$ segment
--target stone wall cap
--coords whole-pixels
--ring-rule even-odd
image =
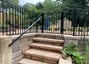
[[[78,36],[68,35],[64,35],[64,38],[70,40],[77,40],[84,39],[84,38],[89,40],[89,36]]]

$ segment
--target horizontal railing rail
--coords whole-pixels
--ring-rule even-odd
[[[40,17],[30,26],[23,32],[15,39],[9,44],[9,48],[10,47],[18,40],[28,31],[39,21],[42,17],[43,16]]]

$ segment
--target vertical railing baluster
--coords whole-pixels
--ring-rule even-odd
[[[73,35],[75,35],[75,26],[76,16],[76,12],[74,12],[74,16],[73,23]]]
[[[23,8],[21,6],[21,13],[22,13],[21,18],[22,22],[21,20],[21,27],[22,31],[21,34],[23,31]]]
[[[55,17],[56,15],[56,27],[59,34],[59,29],[58,24],[59,24],[57,20],[57,14],[59,14],[57,11]]]
[[[13,26],[12,31],[14,36],[15,34],[15,5],[13,5],[13,24],[12,24]]]
[[[44,31],[44,13],[42,13],[42,34]]]
[[[21,18],[20,22],[21,22],[20,26],[21,28],[21,32],[19,33],[22,33],[22,8],[20,8],[21,10],[20,14],[21,12]]]
[[[46,28],[45,24],[46,20],[47,17],[48,19],[48,17],[47,13],[44,13],[44,21],[45,19],[44,24],[44,30],[45,28],[44,32],[47,32],[49,30],[47,29],[46,31],[45,27]]]
[[[19,9],[17,7],[18,13],[18,19],[17,30],[18,35],[19,33],[19,22],[20,16]]]
[[[18,16],[16,12],[17,12],[16,5],[15,6],[15,36],[16,34],[16,30],[17,32],[16,27],[17,29],[16,21],[17,23],[17,18],[16,17]]]
[[[9,19],[8,23],[9,25],[9,29],[8,30],[10,30],[10,20],[11,22],[10,17],[11,19],[10,14],[10,10],[11,8],[9,3],[9,5],[8,16],[8,21]],[[10,32],[8,31],[8,35],[10,35]]]
[[[6,36],[6,26],[7,28],[6,23],[6,5],[4,1],[4,33]]]
[[[21,23],[22,31],[23,33],[23,24],[24,26],[23,21],[24,23],[23,18],[23,7],[22,9],[22,25]]]
[[[5,18],[6,30],[6,36],[8,33],[8,17],[7,19],[8,15],[7,17],[8,13],[8,9],[7,11],[8,7],[7,6],[9,5],[5,4],[6,14],[5,12],[6,18]],[[6,0],[6,2],[7,2],[7,1]]]
[[[9,31],[12,36],[12,24],[13,18],[12,20],[13,12],[12,6],[11,4],[11,8],[10,15],[11,13],[10,18],[11,16],[10,20],[11,18],[10,25],[10,31]]]
[[[24,32],[25,30],[25,22],[26,24],[25,19],[25,9],[23,9],[23,15],[24,27]]]
[[[20,32],[19,35],[21,32],[21,7],[20,10],[20,16],[19,25],[20,23],[19,28]]]
[[[38,33],[38,21],[36,24],[36,33]]]
[[[17,28],[18,31],[18,35],[20,32],[20,9],[21,8],[17,7],[18,11],[18,15],[19,13],[18,18],[18,30]]]
[[[23,32],[24,30],[25,23],[24,18],[25,20],[24,15],[24,7],[23,9]]]
[[[2,33],[4,36],[4,1],[2,0]]]
[[[25,17],[25,13],[26,13],[24,8],[24,16],[23,14],[24,20],[24,32],[25,30],[25,23],[26,25]]]
[[[25,30],[27,28],[27,24],[26,26],[27,22],[27,15],[28,11],[27,13],[25,8],[24,13],[25,11],[25,17],[24,15],[25,19]]]
[[[86,27],[87,36],[89,36],[89,30],[88,32],[89,28],[88,29],[89,26],[88,24],[89,24],[87,20],[86,22],[87,26]],[[88,14],[89,14],[89,13],[88,12]],[[88,18],[89,18],[89,17],[88,16]]]
[[[24,30],[25,32],[26,24],[26,13],[24,8]]]
[[[21,13],[20,18],[20,33],[22,33],[22,25],[21,27],[22,23],[22,8],[20,6],[20,15]]]
[[[12,30],[11,31],[13,36],[14,34],[14,21],[15,23],[14,18],[14,5],[12,5]]]
[[[63,34],[64,32],[64,12],[61,12],[61,28],[60,33]]]
[[[55,12],[55,17],[56,29],[59,34],[59,31],[57,25],[58,21],[57,23],[57,13],[59,12]]]
[[[22,33],[24,30],[24,26],[23,28],[24,22],[24,15],[23,17],[24,13],[24,9],[22,7]]]

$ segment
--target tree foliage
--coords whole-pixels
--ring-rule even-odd
[[[52,12],[56,10],[56,1],[49,0],[45,0],[43,3],[44,8],[44,12]]]
[[[29,10],[28,17],[29,20],[30,18],[33,23],[35,19],[36,20],[37,17],[39,17],[40,13],[46,12],[50,12],[53,11],[51,12],[56,11],[56,1],[50,0],[46,0],[42,3],[40,2],[36,4],[35,5],[30,3],[26,3],[23,7]],[[39,15],[38,16],[38,14],[39,14]]]
[[[35,20],[36,14],[38,10],[37,9],[35,5],[30,3],[26,3],[23,7],[27,9],[29,11],[27,15],[29,20],[30,18],[32,21]]]
[[[66,7],[73,8],[79,8],[83,9],[84,8],[88,8],[89,2],[89,0],[57,0],[57,2],[61,3],[59,2],[63,2],[58,6],[63,9],[65,8],[69,9]]]
[[[65,16],[67,16],[65,17],[72,21],[74,21],[74,16],[76,16],[75,19],[76,19],[75,22],[76,27],[78,25],[82,27],[84,26],[85,19],[86,19],[89,13],[88,12],[87,10],[89,10],[89,0],[57,0],[58,4],[59,2],[58,6],[60,10],[66,12]],[[89,19],[86,20],[89,21]],[[62,2],[61,4],[59,3]],[[87,12],[88,14],[86,14]],[[80,12],[81,12],[81,13],[80,14]]]
[[[9,0],[7,1],[13,4],[18,5],[19,1],[20,0]]]

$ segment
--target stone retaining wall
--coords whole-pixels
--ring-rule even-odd
[[[36,34],[29,34],[25,35],[16,42],[12,47],[12,61],[13,59],[12,64],[17,64],[17,62],[21,60],[23,57],[23,52],[28,49],[29,49],[29,46],[32,42],[32,38],[36,36]]]
[[[86,37],[82,36],[76,36],[68,35],[64,35],[65,43],[65,45],[70,43],[74,43],[74,44],[78,45],[78,43],[84,42],[88,42],[89,38],[89,36],[84,36]]]
[[[11,38],[6,36],[0,36],[0,64],[12,64],[12,48],[10,47],[7,46],[11,43]]]
[[[82,53],[86,52],[85,51],[86,44],[89,44],[89,36],[84,36],[86,37],[82,36],[74,36],[68,35],[64,35],[65,43],[65,45],[67,45],[71,43],[75,44],[80,52]]]
[[[0,39],[0,64],[17,64],[17,62],[23,58],[23,52],[28,49],[29,49],[29,45],[31,44],[32,40],[32,38],[36,36],[36,34],[34,33],[30,34],[26,34],[17,41],[16,41],[15,45],[14,43],[11,47],[8,47],[8,46],[13,40],[14,39],[18,36],[1,36]]]
[[[38,34],[34,33],[30,33],[32,34],[26,34],[22,37],[14,44],[13,45],[12,47],[8,47],[8,46],[12,41],[12,40],[16,38],[18,36],[4,36],[0,37],[0,64],[17,64],[17,62],[23,58],[23,52],[28,49],[29,49],[29,46],[32,42],[32,38],[40,35],[42,33],[36,33]],[[73,36],[69,35],[71,36],[67,35],[64,35],[65,42],[65,46],[66,45],[70,43],[74,43],[79,47],[80,46],[84,46],[84,42],[86,41],[81,40],[84,38],[80,36]],[[88,36],[84,39],[89,39],[89,36]]]

